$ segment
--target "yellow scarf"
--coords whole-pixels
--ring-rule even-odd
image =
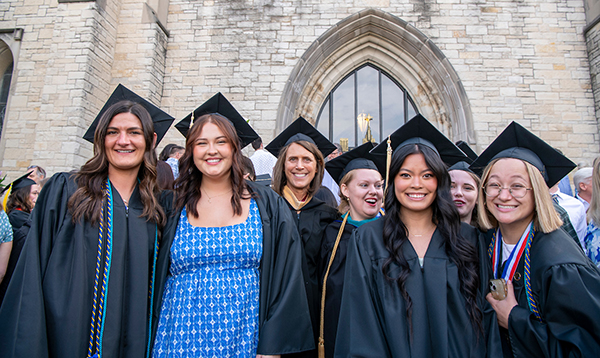
[[[291,190],[287,185],[285,185],[282,191],[282,195],[293,208],[298,211],[308,203],[312,200],[312,196],[307,196],[306,200],[302,201],[298,200],[295,196]]]

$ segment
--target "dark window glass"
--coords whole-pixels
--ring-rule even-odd
[[[416,108],[404,89],[383,71],[370,64],[359,67],[349,74],[330,92],[321,108],[317,122],[317,129],[333,142],[340,143],[345,150],[354,148],[368,140],[379,143],[396,129],[406,122],[406,118],[412,118],[417,112]]]

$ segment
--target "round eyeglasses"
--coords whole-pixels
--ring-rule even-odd
[[[532,190],[532,188],[528,188],[521,185],[512,185],[509,187],[505,188],[496,183],[487,183],[483,188],[485,194],[489,197],[495,197],[500,195],[503,189],[507,189],[511,195],[513,197],[517,199],[523,198],[529,190]]]

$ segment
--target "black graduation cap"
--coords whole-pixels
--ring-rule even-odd
[[[481,154],[476,161],[471,164],[470,168],[477,173],[481,173],[487,164],[489,164],[492,160],[500,158],[513,158],[523,160],[531,164],[541,172],[548,186],[551,187],[559,181],[572,170],[577,166],[570,160],[551,146],[519,124],[513,121],[505,129]]]
[[[374,143],[367,142],[327,162],[325,167],[334,180],[339,184],[342,178],[349,172],[356,169],[372,169],[384,174],[385,174],[385,159],[369,153],[374,147]]]
[[[465,141],[459,140],[459,141],[455,143],[458,148],[462,150],[464,154],[468,157],[470,163],[471,163],[476,160],[478,156],[477,155],[473,150]]]
[[[152,119],[154,126],[154,130],[157,135],[156,145],[158,145],[170,127],[174,120],[174,118],[156,106],[120,84],[119,84],[113,92],[96,117],[86,132],[83,138],[91,143],[93,143],[96,128],[101,117],[108,108],[114,104],[122,100],[127,100],[141,104],[149,113]]]
[[[391,145],[392,149],[395,150],[406,145],[415,144],[421,144],[429,147],[439,154],[442,160],[448,165],[452,165],[459,161],[463,161],[467,159],[464,153],[442,133],[426,119],[420,114],[418,114],[390,135]],[[372,150],[372,153],[379,156],[386,156],[387,146],[387,140],[384,140]]]
[[[478,175],[470,169],[470,165],[468,162],[464,161],[460,161],[456,163],[448,168],[448,171],[456,170],[460,170],[472,173]]]
[[[265,174],[257,175],[255,179],[255,182],[259,184],[261,184],[265,186],[270,186],[272,181],[272,180],[271,176],[267,173]]]
[[[234,126],[241,143],[241,148],[243,148],[258,138],[259,136],[227,99],[225,96],[218,92],[175,125],[175,126],[185,137],[193,124],[194,120],[206,114],[218,114],[228,119]]]
[[[35,181],[29,178],[28,177],[31,172],[30,170],[29,172],[18,178],[11,183],[4,187],[0,193],[1,194],[8,190],[9,188],[12,191],[26,187],[32,185],[37,184]]]
[[[299,117],[266,146],[265,149],[276,157],[278,157],[280,150],[288,144],[299,141],[307,141],[316,145],[319,149],[324,157],[336,150],[336,147],[311,124],[302,117]]]

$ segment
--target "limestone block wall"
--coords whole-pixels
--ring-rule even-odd
[[[584,35],[585,17],[583,0],[531,0],[515,1],[439,0],[435,1],[365,0],[343,1],[328,0],[310,1],[303,0],[207,1],[171,0],[167,25],[170,35],[167,52],[163,107],[179,119],[217,91],[224,93],[268,142],[276,133],[277,111],[282,101],[282,91],[292,70],[306,50],[326,31],[343,19],[367,8],[374,7],[405,20],[429,37],[448,59],[459,75],[470,101],[476,137],[476,148],[481,152],[512,119],[518,121],[577,161],[597,156],[599,139]],[[177,134],[171,133],[167,140],[180,140]]]

